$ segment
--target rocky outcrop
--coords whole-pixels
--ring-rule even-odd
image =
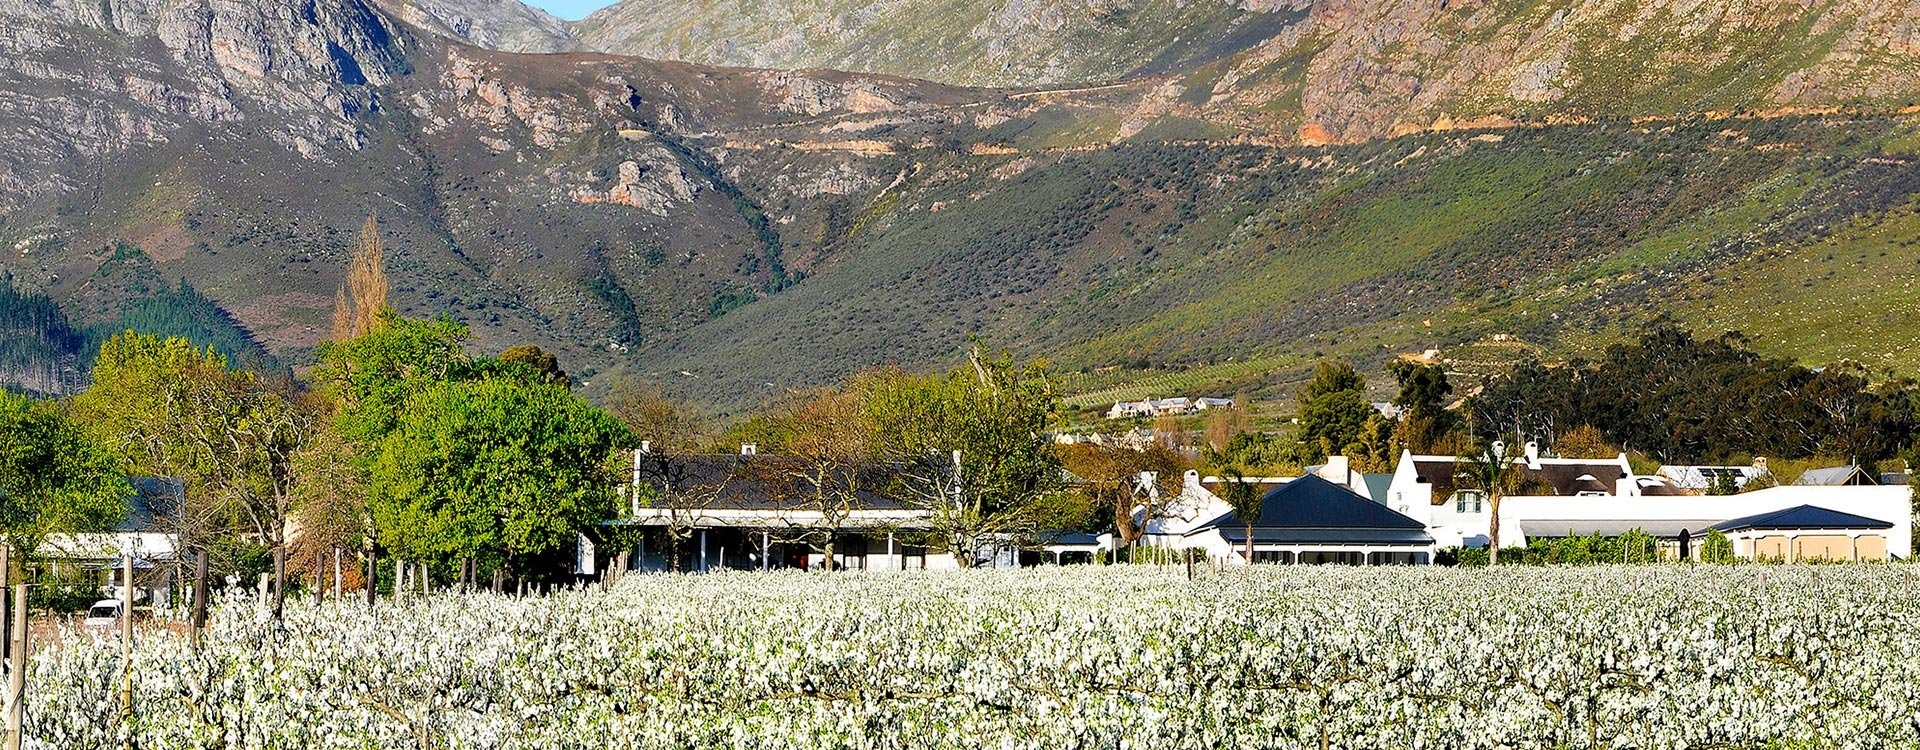
[[[358,0],[314,0],[304,3],[221,0],[112,0],[108,2],[0,0],[0,70],[8,79],[0,98],[0,207],[18,206],[39,193],[73,191],[85,165],[121,148],[167,143],[179,129],[191,127],[246,127],[312,159],[331,147],[357,148],[363,142],[357,120],[380,106],[379,90],[404,69],[404,54],[386,21]]]
[[[672,208],[692,202],[701,188],[678,162],[672,153],[655,145],[633,159],[619,163],[610,186],[598,186],[590,176],[568,192],[568,197],[575,202],[585,204],[608,203],[640,209],[659,217],[666,217]]]
[[[606,52],[720,65],[786,69],[825,68],[906,76],[966,85],[999,86],[1049,85],[1113,79],[1160,64],[1209,62],[1263,38],[1261,29],[1280,20],[1276,14],[1243,9],[1230,0],[1194,0],[1177,4],[1148,0],[1015,0],[1011,2],[936,2],[932,0],[772,0],[750,3],[711,3],[700,0],[626,0],[571,26],[586,46]]]
[[[385,7],[409,24],[478,46],[503,51],[525,53],[558,53],[582,49],[582,45],[573,35],[565,21],[516,0],[380,0]]]
[[[1005,3],[951,3],[926,0],[794,0],[718,5],[700,0],[626,0],[572,26],[582,43],[603,51],[706,63],[792,69],[822,67],[893,74],[975,86],[1083,85],[1131,76],[1164,77],[1179,87],[1185,115],[1299,142],[1348,142],[1428,129],[1440,120],[1539,122],[1736,110],[1789,111],[1826,106],[1897,108],[1920,98],[1920,0],[1754,0],[1735,4],[1694,0],[1588,0],[1572,4],[1542,0],[1201,0],[1172,4],[1140,0],[1017,0]],[[1137,113],[1121,126],[1121,136],[1144,131],[1149,122]]]
[[[1350,142],[1462,122],[1545,122],[1738,110],[1777,111],[1838,105],[1891,110],[1920,95],[1920,57],[1912,43],[1920,31],[1920,1],[1878,0],[1761,0],[1734,4],[1687,0],[1593,0],[1578,3],[1461,1],[1408,3],[1395,0],[1318,0],[1306,6],[1297,23],[1224,63],[1182,76],[1192,90],[1204,87],[1207,96],[1201,110],[1208,118],[1274,132],[1297,132],[1305,142]]]

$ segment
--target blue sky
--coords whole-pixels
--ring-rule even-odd
[[[576,20],[584,17],[593,11],[611,4],[613,0],[527,0],[530,5],[541,8],[562,18],[570,20]]]

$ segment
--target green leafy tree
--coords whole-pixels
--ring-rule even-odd
[[[1270,435],[1257,432],[1242,432],[1231,436],[1224,449],[1215,450],[1210,446],[1203,447],[1201,453],[1202,463],[1209,466],[1234,466],[1247,473],[1263,476],[1287,476],[1299,474],[1300,468],[1290,447]]]
[[[864,404],[876,454],[902,467],[901,475],[891,489],[908,504],[932,511],[935,529],[960,559],[969,561],[986,546],[1029,539],[1064,522],[1038,510],[1052,505],[1043,501],[1061,487],[1060,461],[1047,434],[1060,404],[1045,361],[1017,362],[1008,352],[989,352],[977,343],[969,349],[967,365],[945,373],[917,375],[890,368],[871,373],[853,382]]]
[[[503,368],[532,382],[542,382],[566,385],[570,383],[570,376],[560,367],[556,356],[534,345],[518,345],[506,349],[498,356],[497,361]]]
[[[311,377],[337,405],[335,424],[344,439],[367,450],[397,427],[400,414],[414,395],[449,381],[475,377],[476,364],[463,348],[469,329],[449,320],[408,320],[386,307],[376,314],[372,327],[364,334],[348,340],[324,342],[318,349],[320,364]]]
[[[1365,381],[1349,363],[1329,360],[1318,365],[1313,378],[1298,392],[1300,434],[1303,452],[1297,458],[1302,463],[1321,460],[1331,454],[1362,450],[1369,421],[1378,413],[1367,400]]]
[[[1396,438],[1409,449],[1417,453],[1433,452],[1459,425],[1458,416],[1445,407],[1453,389],[1442,366],[1395,359],[1387,368],[1400,388],[1393,402],[1403,410],[1395,428]]]
[[[1707,532],[1701,545],[1700,560],[1705,563],[1724,564],[1735,562],[1735,556],[1732,541],[1717,529],[1712,529]]]
[[[105,531],[127,513],[126,499],[132,490],[113,457],[79,426],[62,413],[56,405],[0,392],[0,528],[4,528],[12,557],[21,563],[32,559],[48,535]]]
[[[411,396],[395,416],[394,429],[380,441],[372,467],[368,504],[381,545],[409,559],[448,562],[490,556],[514,564],[570,544],[575,534],[617,514],[614,490],[619,478],[611,460],[616,452],[637,442],[630,431],[615,418],[583,402],[564,386],[550,383],[530,384],[506,378],[436,383]]]
[[[246,533],[271,549],[284,544],[297,497],[298,459],[320,429],[320,411],[312,401],[283,382],[264,381],[249,371],[228,367],[226,357],[178,338],[161,339],[128,331],[103,343],[95,368],[93,387],[73,400],[74,413],[129,470],[182,479],[192,502],[171,520],[185,545],[210,545],[215,537],[236,531]]]

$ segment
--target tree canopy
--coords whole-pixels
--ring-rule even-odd
[[[34,401],[25,397],[0,392],[0,529],[4,529],[14,560],[30,560],[46,537],[52,534],[105,531],[125,516],[132,490],[113,457],[54,403]]]
[[[1303,463],[1320,460],[1331,454],[1368,454],[1368,433],[1379,433],[1378,413],[1367,399],[1365,379],[1350,364],[1342,361],[1330,361],[1319,364],[1312,379],[1298,392],[1300,436],[1303,448],[1297,458]]]
[[[894,489],[909,503],[936,511],[940,532],[960,550],[977,550],[995,540],[1028,539],[1061,521],[1038,511],[1047,496],[1061,489],[1060,463],[1048,434],[1059,404],[1045,361],[1018,362],[1007,352],[989,352],[977,344],[969,350],[967,364],[944,373],[914,374],[890,367],[857,379],[852,386],[862,396],[877,455],[902,466],[907,474]]]
[[[531,384],[503,378],[433,383],[408,399],[395,416],[394,429],[377,444],[368,503],[381,544],[410,559],[448,561],[489,556],[509,561],[546,552],[572,542],[574,533],[617,514],[614,490],[620,478],[609,461],[616,451],[637,442],[629,430],[612,417],[580,400],[564,386],[550,383]]]
[[[1513,432],[1552,446],[1561,434],[1586,424],[1596,428],[1607,442],[1646,453],[1662,461],[1692,463],[1758,455],[1792,458],[1826,455],[1865,463],[1890,457],[1910,445],[1916,425],[1912,382],[1902,379],[1875,380],[1867,370],[1853,363],[1815,369],[1755,353],[1738,333],[1702,340],[1670,324],[1647,329],[1637,340],[1615,344],[1597,361],[1577,360],[1557,367],[1531,360],[1490,379],[1472,402],[1474,429],[1483,440]]]
[[[74,412],[128,471],[182,479],[193,502],[172,518],[188,545],[205,545],[235,521],[267,547],[280,547],[287,534],[298,482],[296,460],[319,430],[320,413],[314,403],[285,382],[263,380],[247,370],[229,367],[226,358],[210,348],[200,349],[180,337],[161,339],[128,331],[105,342],[99,354],[92,388],[73,399]]]

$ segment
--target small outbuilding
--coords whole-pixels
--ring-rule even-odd
[[[1718,530],[1732,542],[1735,555],[1751,559],[1777,559],[1789,562],[1808,560],[1852,561],[1889,559],[1888,533],[1894,524],[1883,520],[1805,504],[1717,523],[1695,534],[1691,550],[1701,550],[1703,537],[1711,530]]]

